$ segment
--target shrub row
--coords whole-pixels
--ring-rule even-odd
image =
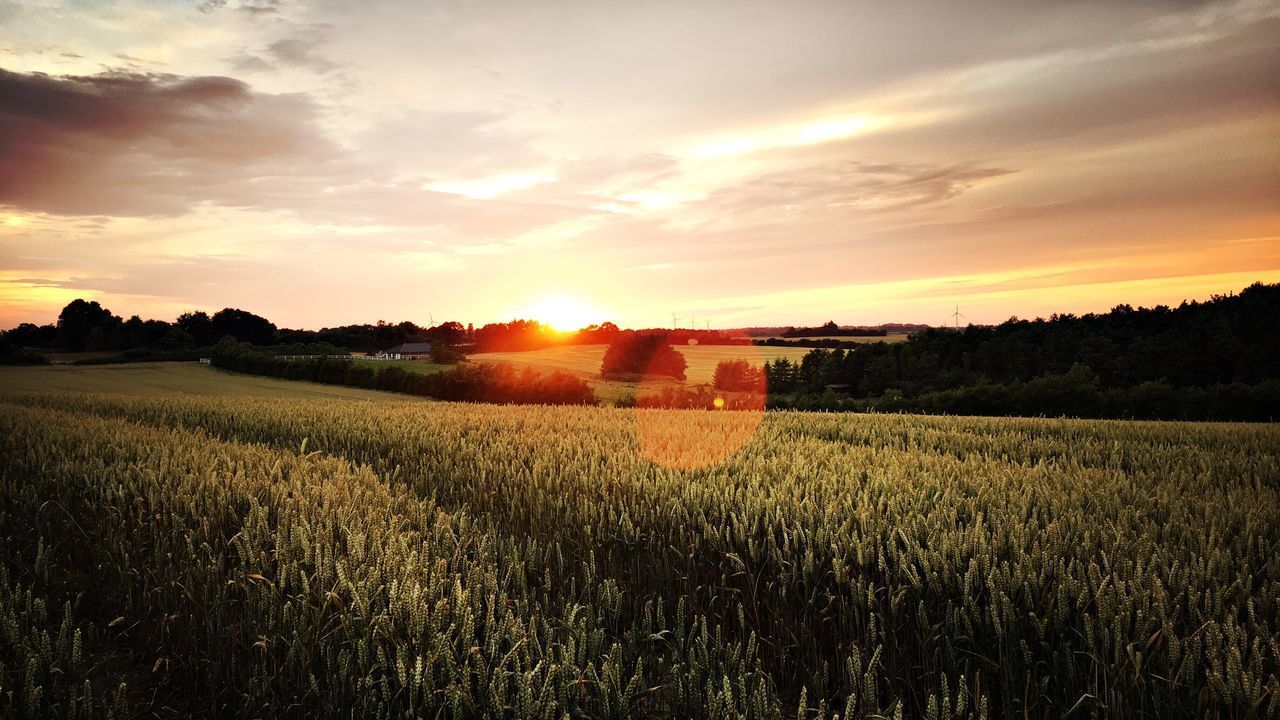
[[[909,397],[892,390],[877,398],[852,398],[829,391],[823,394],[770,395],[769,407],[773,409],[901,412],[966,415],[1021,416],[1270,422],[1276,420],[1280,401],[1280,381],[1271,381],[1255,384],[1236,383],[1201,387],[1176,387],[1160,382],[1148,382],[1129,388],[1103,388],[1094,382],[1082,381],[1069,373],[1009,384],[983,383]]]
[[[504,404],[589,405],[598,403],[595,395],[585,382],[565,372],[556,372],[543,376],[528,368],[520,372],[505,365],[467,365],[431,373],[409,372],[395,365],[378,368],[349,360],[323,359],[287,360],[226,337],[213,348],[212,362],[217,367],[246,373],[379,390],[456,401]]]

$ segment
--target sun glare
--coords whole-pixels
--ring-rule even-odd
[[[543,298],[528,306],[522,314],[530,319],[536,320],[561,331],[570,332],[604,320],[600,311],[579,298],[563,295],[556,295]]]

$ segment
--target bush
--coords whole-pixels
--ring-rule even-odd
[[[40,365],[49,363],[48,358],[33,350],[19,346],[8,339],[6,333],[0,333],[0,365]]]
[[[5,353],[0,353],[0,365],[15,366],[25,366],[49,364],[49,359],[44,355],[31,349],[21,348]]]
[[[506,365],[465,365],[431,374],[413,373],[394,365],[378,369],[346,360],[320,358],[297,360],[286,360],[230,338],[223,338],[212,350],[212,362],[217,367],[236,371],[284,378],[358,387],[437,398],[443,400],[505,404],[591,405],[598,402],[589,386],[581,379],[560,371],[541,375],[530,369],[517,371]]]
[[[430,354],[431,362],[436,364],[447,365],[457,364],[464,359],[464,355],[456,349],[438,343],[432,347]]]
[[[106,356],[80,359],[73,362],[74,365],[92,365],[119,364],[141,362],[189,362],[197,360],[208,355],[208,351],[193,348],[165,351],[142,348],[134,348],[117,354]]]

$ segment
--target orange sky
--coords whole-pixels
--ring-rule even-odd
[[[98,5],[0,0],[0,327],[51,320],[72,297],[96,298],[117,313],[170,318],[185,310],[239,306],[286,326],[315,327],[384,319],[494,321],[544,309],[638,326],[669,324],[672,313],[717,327],[817,323],[944,322],[956,304],[974,322],[1180,301],[1280,279],[1280,7],[1273,2],[912,2],[893,6],[840,2],[554,2],[525,7],[497,1],[441,2],[126,2]]]

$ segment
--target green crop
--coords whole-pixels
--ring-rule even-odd
[[[689,718],[1272,717],[1280,715],[1280,432],[1274,426],[809,414],[486,406],[412,402],[11,395],[0,401],[0,510],[4,572],[0,577],[0,717],[80,716],[155,710],[154,687],[186,702],[180,713],[221,717]],[[82,650],[63,652],[74,631],[84,626]]]

